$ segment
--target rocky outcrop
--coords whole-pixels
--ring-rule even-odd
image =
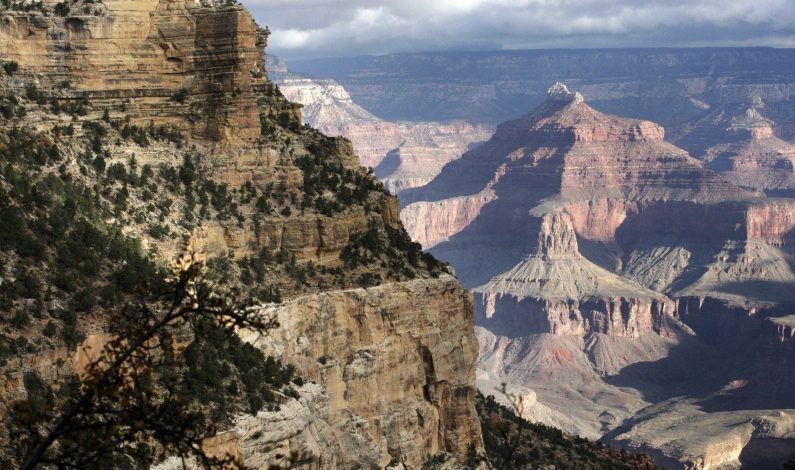
[[[16,61],[24,71],[44,74],[55,83],[70,82],[75,98],[86,96],[99,105],[125,99],[135,100],[127,110],[133,121],[177,124],[190,129],[197,137],[213,139],[236,138],[253,141],[260,135],[259,108],[256,103],[256,91],[265,85],[262,51],[268,36],[252,22],[247,11],[234,8],[206,10],[196,3],[182,0],[150,0],[133,4],[119,0],[102,2],[100,15],[74,14],[67,17],[34,15],[6,15],[0,31],[0,47],[6,60]],[[181,104],[169,99],[181,90],[186,90],[191,98]]]
[[[375,168],[375,174],[393,194],[398,194],[407,189],[423,186],[434,178],[448,162],[455,160],[468,150],[477,146],[490,137],[493,132],[491,126],[480,124],[472,124],[460,121],[447,123],[422,122],[418,123],[401,123],[400,128],[402,140],[398,146],[388,152]],[[376,135],[369,140],[376,140]]]
[[[292,74],[283,71],[275,72],[269,69],[269,77],[275,80],[283,94],[291,101],[302,105],[302,116],[305,123],[325,132],[331,131],[328,135],[342,135],[332,131],[344,129],[349,126],[355,126],[381,122],[378,118],[354,103],[347,91],[338,83],[330,79],[313,79]]]
[[[299,455],[313,456],[315,465],[321,468],[340,468],[339,457],[343,444],[338,442],[333,430],[327,421],[329,413],[329,398],[325,390],[318,384],[308,383],[296,388],[297,398],[293,399],[283,396],[277,410],[259,412],[255,415],[243,415],[238,418],[231,429],[203,442],[206,453],[210,455],[224,456],[229,455],[244,461],[252,468],[267,468],[274,465],[287,465],[289,456],[294,452]],[[183,462],[181,458],[173,457],[152,467],[157,470],[172,470],[183,469],[186,463],[188,468],[195,469],[201,468],[195,462]]]
[[[422,244],[425,249],[430,248],[439,243],[447,240],[471,224],[479,214],[482,207],[496,198],[492,191],[485,191],[475,196],[466,196],[431,202],[419,202],[412,204],[401,210],[401,219],[404,225],[414,240]]]
[[[238,416],[234,426],[205,444],[209,447],[241,456],[247,465],[264,467],[281,452],[298,451],[316,456],[318,468],[382,468],[400,461],[408,468],[419,468],[429,456],[444,452],[460,460],[483,445],[474,405],[476,341],[473,334],[471,297],[452,276],[429,272],[425,263],[401,269],[409,274],[392,275],[378,263],[354,270],[344,264],[339,252],[358,234],[372,228],[389,241],[388,233],[402,235],[397,201],[361,168],[351,143],[344,139],[327,137],[300,124],[300,106],[288,102],[265,75],[264,51],[267,35],[241,6],[184,0],[149,0],[142,2],[111,1],[70,3],[71,13],[64,17],[36,12],[0,12],[0,58],[20,64],[15,77],[2,76],[2,85],[23,96],[27,82],[54,99],[84,106],[74,117],[74,137],[62,136],[64,166],[80,178],[96,177],[79,163],[90,128],[99,126],[115,138],[102,144],[102,158],[137,175],[143,166],[171,177],[173,199],[153,201],[140,196],[142,189],[130,185],[128,213],[121,209],[116,223],[166,260],[179,250],[186,238],[206,258],[224,260],[230,277],[255,256],[267,284],[255,287],[282,286],[283,304],[264,307],[262,314],[278,316],[281,326],[266,339],[247,335],[247,339],[296,367],[298,375],[314,382],[303,385],[297,399],[282,397],[280,409]],[[43,107],[30,106],[27,124],[47,131],[69,120]],[[343,290],[363,273],[371,288]],[[144,132],[149,142],[138,142],[121,134]],[[37,369],[56,369],[42,354]],[[162,226],[157,237],[147,224],[150,218]],[[190,180],[201,176],[204,186],[190,190]],[[157,211],[156,205],[167,203],[169,211]],[[52,355],[53,362],[70,354]],[[304,280],[289,277],[301,271]]]
[[[709,166],[740,186],[761,189],[771,196],[792,196],[795,192],[795,145],[775,136],[774,122],[760,114],[756,107],[764,109],[764,103],[746,109],[745,113],[732,115],[731,109],[725,113],[723,119],[718,119],[710,125],[705,126],[705,131],[712,130],[712,145],[704,150],[701,158],[707,162]]]
[[[341,447],[334,458],[338,463],[336,468],[384,467],[391,462],[402,462],[410,468],[419,468],[428,456],[444,452],[463,456],[471,444],[480,438],[480,428],[473,424],[474,364],[477,354],[477,342],[472,333],[470,316],[471,298],[451,276],[437,280],[424,280],[360,290],[330,292],[296,299],[279,306],[265,307],[264,313],[277,319],[282,327],[273,334],[261,337],[252,335],[249,340],[264,351],[294,363],[304,376],[322,385],[328,392],[330,399],[328,422],[340,442],[358,441],[360,448]],[[330,449],[323,449],[324,455],[331,457]],[[367,389],[374,393],[360,393]]]
[[[673,469],[762,468],[780,468],[791,453],[795,439],[795,413],[791,410],[781,411],[729,412],[707,413],[700,410],[698,401],[677,399],[665,402],[644,410],[609,436],[613,444],[629,449],[648,453],[661,465]],[[728,384],[726,390],[730,389],[741,384]]]
[[[569,216],[562,213],[544,215],[541,223],[536,253],[527,257],[509,271],[495,277],[484,285],[476,288],[476,323],[500,334],[522,336],[539,333],[582,336],[597,333],[634,338],[650,333],[665,334],[667,318],[675,312],[672,301],[593,264],[579,254],[575,232]]]

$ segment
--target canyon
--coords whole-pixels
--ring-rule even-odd
[[[674,468],[711,468],[741,466],[778,469],[794,450],[792,421],[794,403],[787,396],[794,377],[779,374],[768,363],[782,364],[792,358],[792,328],[788,310],[795,300],[788,287],[795,280],[790,243],[795,203],[785,198],[792,195],[791,92],[784,60],[790,51],[755,50],[748,62],[776,73],[773,86],[743,62],[716,70],[717,59],[695,51],[653,51],[654,65],[639,59],[628,71],[638,75],[632,82],[611,82],[612,65],[633,54],[625,51],[574,52],[580,69],[592,71],[564,81],[582,92],[570,93],[564,84],[554,85],[533,113],[499,125],[493,138],[443,167],[430,183],[400,190],[401,218],[412,238],[454,267],[464,286],[475,290],[476,331],[481,345],[477,387],[498,397],[502,381],[524,398],[526,418],[648,454],[663,466]],[[537,83],[505,84],[505,75],[523,67],[561,77],[566,53],[520,53],[481,53],[473,69],[458,65],[459,57],[438,53],[432,67],[422,54],[341,59],[335,63],[319,60],[298,61],[294,67],[340,79],[368,109],[386,116],[466,118],[509,115],[518,101],[533,106]],[[425,72],[393,77],[387,67],[416,63]],[[485,91],[492,88],[527,94],[523,100],[502,101]],[[723,77],[711,83],[695,78],[706,62]],[[462,92],[461,76],[480,81],[481,91]],[[441,75],[450,77],[441,92],[423,86]],[[743,50],[721,50],[718,57],[748,57]],[[592,106],[636,119],[619,118],[597,112]],[[610,58],[598,69],[591,57]],[[647,75],[653,68],[665,78],[653,79]],[[775,391],[769,391],[771,377],[776,377]],[[439,106],[426,107],[432,95]]]
[[[503,382],[524,418],[633,452],[646,453],[666,469],[778,468],[795,454],[795,328],[794,169],[792,49],[585,50],[425,53],[295,61],[290,68],[264,53],[270,36],[239,3],[214,0],[47,0],[27,5],[12,2],[0,9],[0,153],[9,160],[0,168],[0,208],[18,233],[0,229],[0,370],[6,379],[0,392],[0,418],[11,416],[16,401],[37,396],[32,383],[58,393],[62,381],[84,375],[93,352],[109,338],[107,311],[132,278],[131,268],[153,275],[190,251],[215,279],[247,294],[246,311],[277,326],[266,332],[238,327],[234,337],[262,356],[293,366],[295,377],[269,392],[273,400],[253,410],[235,412],[201,448],[256,468],[287,464],[291,453],[311,458],[311,468],[418,469],[442,459],[442,468],[469,468],[495,435],[479,391],[511,406]],[[152,468],[183,469],[180,457],[162,455]],[[241,394],[236,382],[224,382],[223,402]],[[562,461],[571,456],[573,437],[560,437]],[[0,451],[13,444],[9,429],[0,426]],[[17,465],[9,450],[0,465]],[[214,350],[211,359],[225,360],[226,350]],[[604,455],[627,456],[596,446]]]
[[[270,75],[278,85],[282,93],[291,101],[302,105],[302,116],[305,124],[312,126],[327,135],[345,137],[351,141],[362,165],[374,169],[374,174],[392,194],[398,195],[402,190],[425,185],[439,173],[444,165],[491,137],[494,129],[489,124],[459,121],[443,122],[392,122],[378,118],[355,103],[343,86],[331,79],[314,79],[288,72],[286,66],[276,58],[271,58],[277,72],[270,71]]]
[[[508,382],[526,397],[527,418],[647,454],[667,468],[779,468],[793,450],[795,406],[791,392],[795,377],[780,367],[793,359],[795,345],[789,308],[795,303],[792,240],[795,200],[765,197],[767,191],[786,188],[787,167],[774,161],[787,159],[787,151],[755,151],[758,147],[786,149],[789,144],[773,136],[770,122],[753,109],[712,128],[740,139],[728,149],[712,142],[700,160],[668,142],[663,127],[650,121],[622,118],[601,113],[585,102],[584,95],[558,83],[549,88],[546,100],[530,113],[499,125],[491,140],[447,165],[429,184],[401,192],[402,217],[409,232],[438,258],[450,262],[464,286],[474,290],[477,333],[480,343],[478,386],[493,392],[499,382]]]

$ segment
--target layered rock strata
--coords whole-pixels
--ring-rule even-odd
[[[795,304],[793,293],[791,201],[766,199],[756,188],[744,189],[665,140],[664,128],[654,123],[604,115],[585,103],[582,95],[556,83],[543,104],[526,116],[500,125],[492,140],[446,166],[430,184],[401,193],[402,217],[412,234],[435,254],[451,263],[465,285],[474,289],[483,385],[507,380],[536,398],[528,415],[592,436],[605,435],[624,446],[652,452],[660,463],[678,468],[705,468],[761,462],[755,449],[771,438],[773,447],[790,443],[787,426],[769,434],[729,418],[734,409],[753,422],[787,414],[795,404],[785,393],[795,377],[778,375],[769,364],[781,364],[793,355],[788,307]],[[737,121],[734,127],[748,130],[749,138],[770,139],[761,127]],[[669,422],[679,423],[664,442],[655,438],[655,430]],[[698,427],[702,439],[687,444],[686,423]],[[662,403],[651,414],[640,411],[672,399],[669,413]]]
[[[479,437],[480,429],[471,425],[471,401],[474,397],[474,365],[477,355],[477,343],[471,332],[471,321],[467,313],[471,308],[471,295],[462,290],[454,278],[448,276],[436,281],[421,280],[366,289],[332,292],[295,299],[280,306],[266,306],[264,313],[277,319],[282,326],[274,335],[250,337],[250,341],[268,353],[294,363],[305,375],[323,386],[330,397],[328,422],[333,425],[340,452],[334,455],[339,468],[384,467],[397,459],[412,467],[420,466],[429,455],[447,452],[463,456]],[[353,450],[346,444],[352,441],[359,442]]]
[[[284,304],[265,308],[263,314],[279,316],[282,324],[266,345],[261,338],[247,337],[284,361],[296,365],[298,374],[314,381],[301,388],[297,401],[284,396],[281,411],[238,416],[235,427],[217,438],[216,447],[244,457],[246,464],[264,466],[281,451],[300,451],[316,458],[320,468],[384,467],[398,461],[408,468],[419,468],[429,456],[445,452],[462,461],[470,450],[483,447],[474,407],[476,342],[472,329],[471,297],[452,277],[417,268],[409,278],[390,276],[379,268],[361,268],[355,274],[339,256],[355,236],[369,229],[401,232],[397,201],[365,173],[348,140],[327,137],[300,125],[300,106],[288,102],[265,76],[264,55],[268,31],[260,29],[242,7],[180,0],[110,1],[73,4],[67,16],[44,15],[41,11],[3,11],[0,23],[0,58],[18,63],[19,72],[2,83],[22,95],[28,82],[61,101],[83,105],[84,111],[75,115],[75,148],[64,150],[65,168],[77,170],[83,141],[92,125],[134,129],[167,130],[177,143],[131,143],[128,138],[105,144],[107,165],[146,166],[164,171],[191,160],[214,191],[212,205],[232,207],[232,216],[199,216],[192,225],[182,218],[188,202],[172,200],[173,210],[159,219],[169,235],[156,237],[147,229],[148,213],[123,229],[167,259],[180,249],[183,235],[207,257],[242,261],[254,256],[283,260],[323,278],[298,283],[282,279],[279,266],[267,266],[268,276],[282,283]],[[68,125],[68,118],[32,107],[26,122],[48,133],[54,124]],[[313,189],[308,161],[324,165],[322,175],[338,188],[343,185],[348,192],[339,196],[327,189]],[[352,290],[328,287],[331,283],[351,284],[354,277],[367,274],[376,288]],[[143,207],[134,188],[130,190],[130,211]],[[36,366],[44,372],[49,364],[45,360]],[[10,375],[22,377],[22,368]]]
[[[764,110],[764,104],[761,103],[733,116],[731,111],[724,113],[730,115],[703,127],[706,131],[712,130],[710,139],[704,139],[711,143],[719,142],[706,148],[700,156],[713,169],[740,186],[764,190],[769,196],[792,196],[795,192],[795,145],[776,136],[774,122],[764,117],[757,108]]]
[[[698,121],[729,106],[763,100],[767,106],[764,115],[777,122],[777,137],[791,141],[795,135],[793,100],[795,77],[791,64],[795,57],[792,48],[721,48],[567,49],[452,52],[437,52],[297,60],[292,65],[294,69],[319,77],[333,78],[345,86],[358,103],[385,119],[418,121],[462,119],[468,121],[483,119],[501,122],[519,115],[544,101],[549,84],[558,80],[582,92],[595,107],[607,113],[651,120],[664,125],[675,143],[697,156],[687,145],[687,136]],[[705,142],[707,147],[720,143],[711,139]]]

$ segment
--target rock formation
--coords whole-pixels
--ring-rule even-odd
[[[783,391],[795,381],[792,373],[781,377],[766,364],[791,360],[793,352],[788,307],[795,304],[791,219],[795,201],[766,199],[756,188],[743,189],[666,141],[664,129],[655,123],[604,115],[586,104],[582,96],[557,83],[549,89],[549,98],[531,113],[500,125],[490,141],[447,165],[429,185],[402,192],[402,217],[413,236],[439,257],[451,263],[465,286],[474,288],[477,330],[481,345],[480,367],[481,386],[507,380],[536,398],[527,414],[555,425],[652,453],[661,464],[678,468],[707,468],[756,462],[761,449],[790,445],[792,399]],[[736,120],[734,126],[760,138],[769,138],[763,127]],[[774,391],[762,392],[773,377],[780,382]],[[689,426],[697,427],[699,438],[690,440]],[[758,353],[744,357],[742,351],[750,346]]]
[[[386,467],[398,454],[404,462],[424,462],[428,457],[428,449],[447,450],[455,455],[466,456],[469,446],[479,438],[479,429],[472,427],[470,406],[474,397],[472,368],[477,356],[477,344],[471,333],[470,298],[452,277],[446,276],[438,281],[421,280],[399,284],[301,297],[279,306],[268,307],[264,313],[278,319],[283,328],[270,336],[252,336],[251,342],[270,354],[290,360],[308,377],[324,386],[329,396],[328,422],[334,426],[336,446],[341,452],[333,454],[337,462],[329,467],[357,468],[364,466]],[[357,442],[355,449],[348,446],[351,441]]]
[[[300,124],[300,106],[288,102],[266,76],[263,61],[267,35],[241,6],[186,0],[72,2],[66,15],[52,15],[53,1],[30,11],[3,11],[0,23],[0,60],[19,65],[18,73],[1,78],[4,93],[14,92],[28,108],[25,123],[55,138],[65,159],[61,171],[89,183],[99,168],[136,176],[147,167],[151,178],[172,178],[175,190],[124,184],[126,208],[109,221],[156,252],[163,263],[179,250],[183,236],[205,256],[226,264],[228,274],[241,272],[254,259],[264,260],[264,279],[250,289],[278,288],[283,302],[261,306],[263,315],[279,316],[282,326],[266,338],[240,333],[268,353],[296,366],[298,374],[313,382],[300,387],[297,400],[285,397],[281,410],[238,416],[234,428],[225,430],[213,445],[243,457],[247,464],[263,466],[280,451],[298,450],[317,457],[320,468],[382,468],[399,461],[407,468],[420,468],[426,459],[441,452],[463,460],[471,448],[482,449],[480,426],[474,409],[476,342],[472,328],[471,297],[454,278],[414,256],[405,262],[399,253],[413,245],[394,245],[402,233],[396,200],[362,169],[348,140],[326,137]],[[64,371],[52,362],[74,354],[60,349],[57,353],[24,356],[5,368],[9,395],[22,394],[21,375],[34,368],[45,378]],[[391,250],[396,268],[346,263],[340,254],[369,229],[381,244],[369,248]],[[96,195],[97,205],[118,201],[117,187]],[[58,104],[75,110],[73,119],[52,110]],[[204,177],[201,189],[183,192],[198,176]],[[84,150],[93,133],[97,156]],[[81,327],[98,330],[102,325],[81,323]],[[178,191],[161,197],[157,191]]]
[[[692,125],[692,129],[679,139],[692,148],[694,154],[706,162],[710,168],[720,173],[727,179],[741,186],[763,190],[768,196],[784,196],[791,197],[795,192],[795,176],[793,176],[795,160],[795,145],[777,137],[775,123],[761,114],[760,110],[765,111],[765,104],[760,102],[743,109],[736,106],[716,112]]]

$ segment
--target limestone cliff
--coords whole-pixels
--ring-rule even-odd
[[[296,367],[299,374],[317,383],[304,386],[295,402],[286,397],[281,411],[239,416],[234,428],[219,436],[219,446],[245,458],[247,463],[261,467],[281,449],[298,450],[316,457],[321,468],[383,467],[400,462],[407,468],[420,468],[428,457],[444,452],[463,460],[469,450],[483,447],[474,404],[474,362],[476,354],[470,295],[430,257],[424,257],[405,235],[398,217],[397,200],[363,170],[348,140],[327,137],[301,124],[300,107],[287,101],[265,74],[264,53],[268,32],[259,28],[242,6],[186,0],[107,1],[70,3],[65,14],[53,14],[54,1],[29,11],[3,11],[0,26],[0,61],[19,65],[17,73],[2,78],[3,92],[22,97],[23,113],[12,114],[10,121],[48,135],[63,157],[60,173],[94,188],[97,207],[118,208],[106,222],[140,241],[167,261],[186,239],[263,304],[263,314],[280,316],[282,327],[269,338],[247,338]],[[45,354],[32,364],[23,359],[5,371],[17,379],[32,367],[43,372],[54,368]],[[81,328],[101,329],[101,323],[90,315],[78,322]],[[72,295],[55,290],[66,307],[74,302]],[[3,254],[11,271],[16,254]],[[61,349],[53,358],[72,354]]]
[[[477,344],[471,333],[471,298],[452,277],[446,276],[437,281],[419,280],[364,289],[331,292],[294,299],[282,305],[265,307],[265,313],[278,319],[282,327],[275,335],[251,337],[251,341],[268,353],[291,361],[308,377],[323,386],[329,395],[330,407],[327,420],[335,430],[338,453],[326,452],[326,458],[335,458],[337,468],[384,467],[398,456],[405,465],[412,466],[425,461],[428,455],[446,451],[462,457],[479,437],[479,429],[471,426],[470,404],[474,398],[472,385]],[[356,448],[347,447],[355,441]]]

